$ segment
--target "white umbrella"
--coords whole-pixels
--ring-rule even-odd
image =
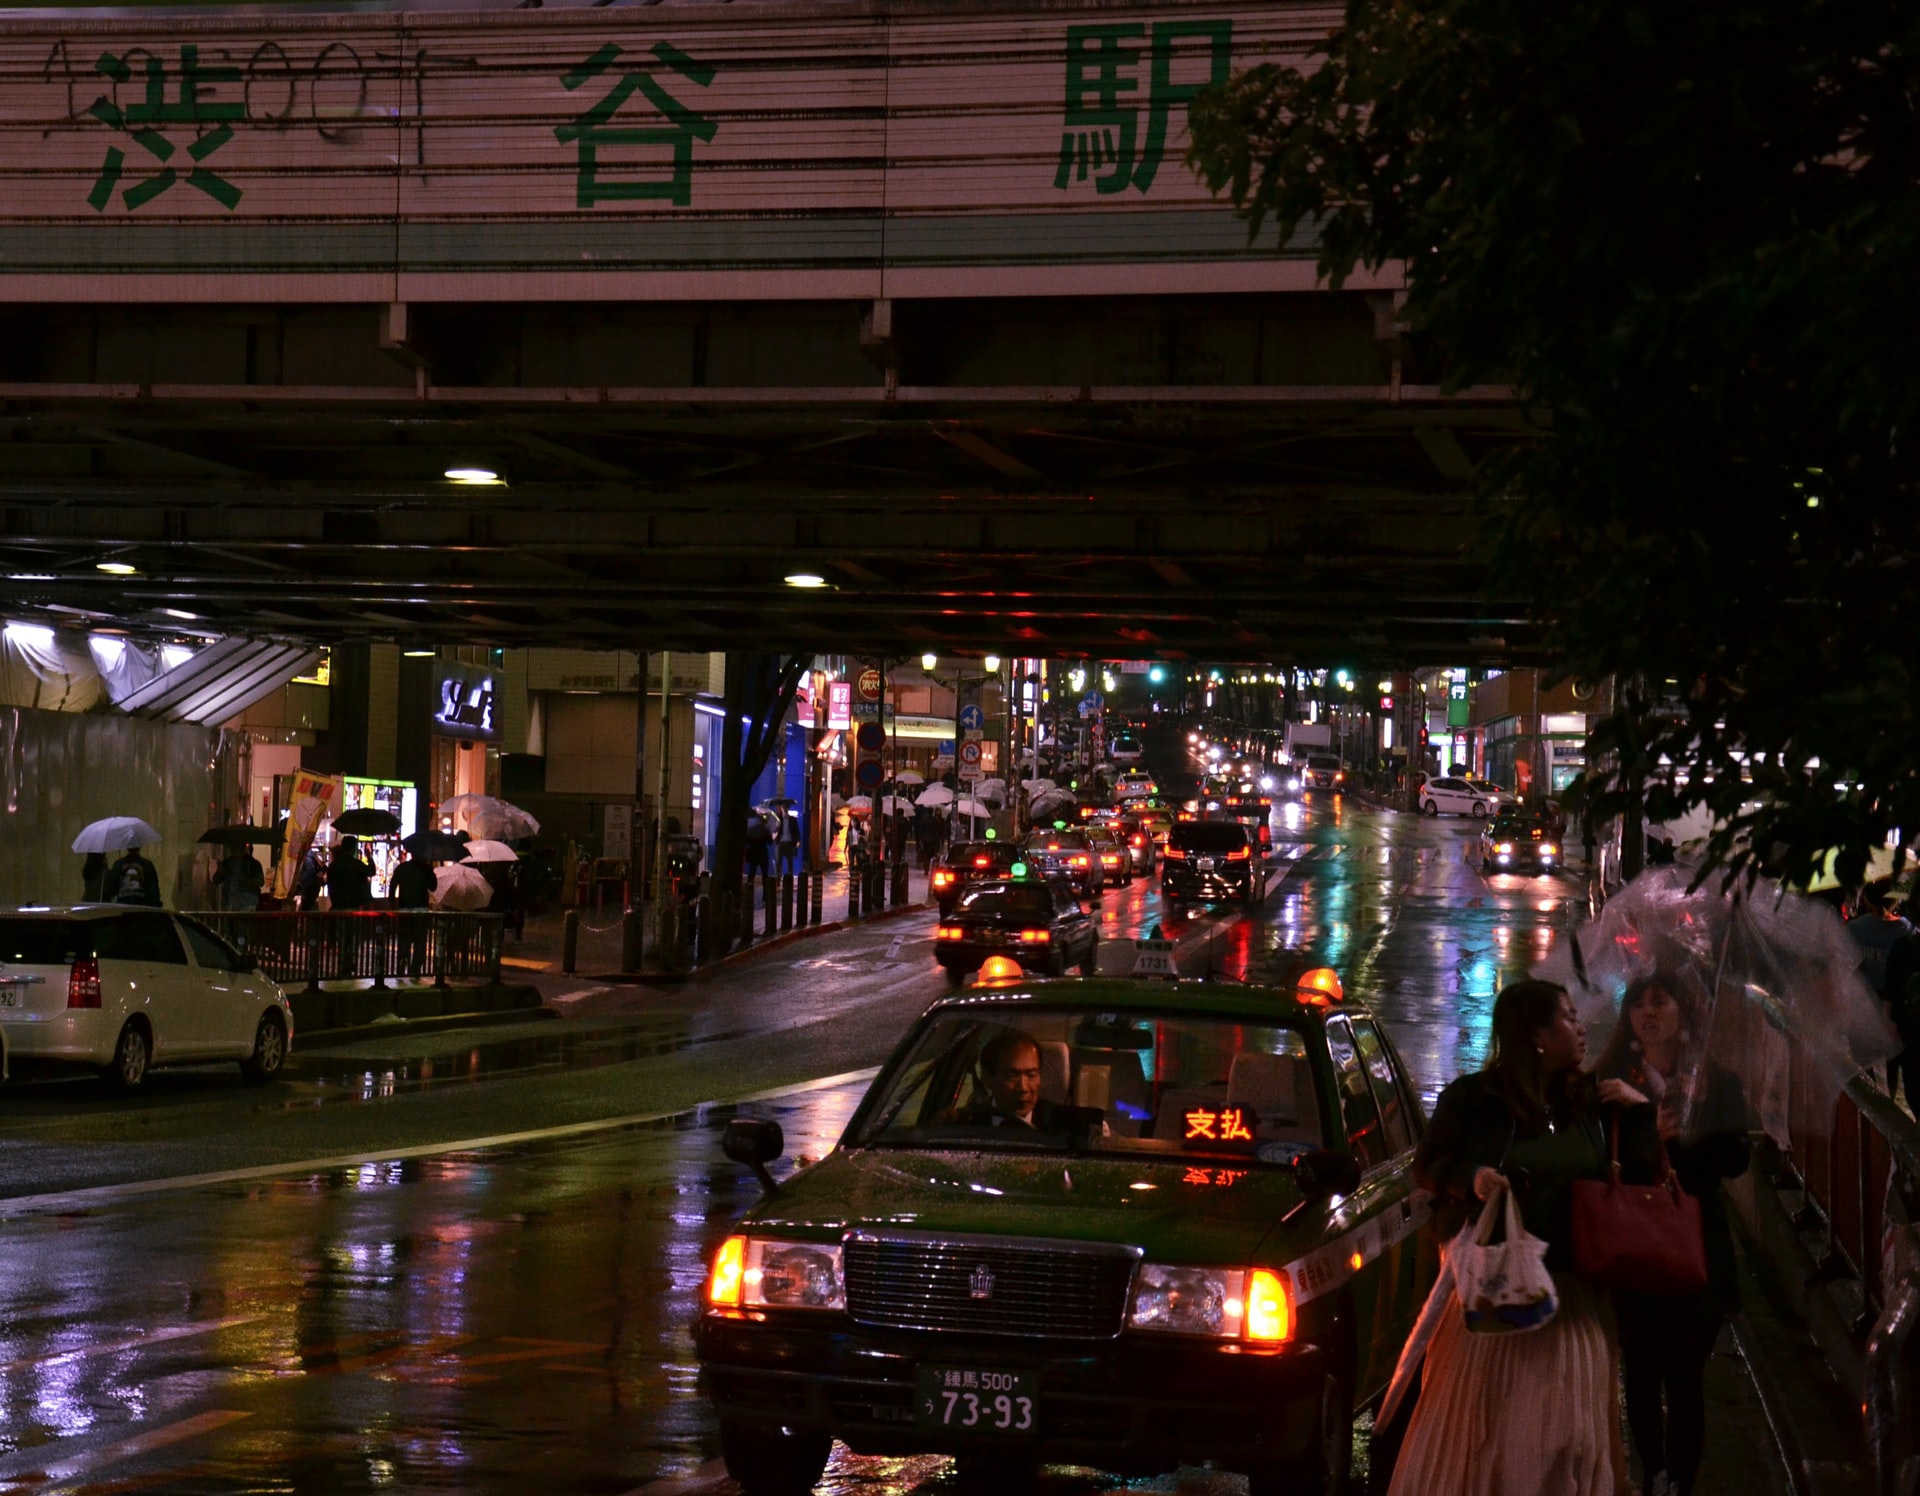
[[[894,777],[895,783],[904,786],[919,786],[925,783],[924,776],[912,770],[901,770]]]
[[[1057,783],[1051,778],[1040,777],[1028,779],[1023,782],[1026,789],[1032,794],[1036,795],[1055,788]]]
[[[901,796],[883,796],[879,803],[883,813],[893,815],[904,815],[909,813],[914,809],[913,802]]]
[[[482,909],[491,901],[493,890],[482,874],[472,866],[446,863],[435,868],[435,890],[431,901],[435,907],[452,910],[469,911]]]
[[[874,803],[872,797],[863,794],[852,797],[844,802],[844,808],[851,812],[871,812]]]
[[[77,853],[102,853],[158,843],[161,839],[160,834],[146,822],[135,817],[110,817],[88,824],[76,838],[71,849]]]
[[[472,863],[517,861],[520,855],[502,841],[483,839],[470,841],[465,845],[466,861]]]
[[[976,799],[969,798],[958,801],[954,807],[954,814],[972,817],[989,817],[993,814],[990,808]]]
[[[918,799],[918,805],[936,808],[950,804],[955,799],[954,792],[948,786],[936,784],[924,790]]]
[[[976,784],[974,793],[977,798],[987,799],[1003,797],[1007,782],[1002,778],[992,777],[981,780]]]

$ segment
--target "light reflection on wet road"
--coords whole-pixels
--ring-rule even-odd
[[[465,1490],[625,1491],[654,1480],[712,1475],[714,1430],[697,1391],[689,1329],[709,1247],[758,1194],[750,1178],[718,1156],[717,1129],[740,1110],[782,1121],[795,1159],[830,1148],[865,1083],[856,1079],[736,1107],[674,1107],[660,1120],[585,1136],[211,1185],[7,1220],[0,1292],[0,1490],[133,1489],[166,1492]],[[1309,965],[1331,964],[1384,1017],[1428,1093],[1480,1058],[1493,993],[1545,953],[1579,891],[1570,878],[1485,878],[1461,859],[1469,825],[1365,811],[1336,800],[1275,810],[1276,880],[1251,914],[1162,909],[1157,884],[1143,879],[1102,901],[1103,972],[1131,966],[1131,938],[1160,922],[1187,973],[1278,981]],[[457,1088],[485,1100],[537,1086],[556,1093],[711,1060],[720,1073],[747,1075],[739,1055],[768,1044],[804,1050],[809,1023],[851,1006],[865,1034],[841,1068],[876,1063],[915,1009],[944,989],[931,957],[929,914],[772,953],[734,977],[597,1024],[590,1014],[538,1033],[309,1056],[260,1111],[234,1108],[230,1084],[180,1075],[138,1117],[270,1122],[270,1114],[424,1109]],[[84,1084],[6,1103],[0,1139],[56,1133],[102,1103]],[[862,1461],[841,1454],[829,1488],[889,1492],[948,1479],[941,1461]],[[1239,1490],[1232,1482],[1191,1472],[1134,1489]],[[1105,1487],[1091,1475],[1049,1478],[1055,1496]]]

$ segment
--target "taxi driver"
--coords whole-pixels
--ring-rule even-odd
[[[1041,1098],[1041,1061],[1038,1043],[1019,1029],[1004,1029],[984,1044],[978,1059],[986,1096],[976,1100],[959,1120],[994,1126],[1024,1127],[1053,1132],[1065,1128],[1070,1110]]]

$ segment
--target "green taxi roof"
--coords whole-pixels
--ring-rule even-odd
[[[1297,1014],[1318,1021],[1338,1011],[1370,1016],[1364,1004],[1348,999],[1326,1005],[1303,998],[1290,988],[1196,979],[1133,978],[1116,975],[1086,978],[1027,978],[970,988],[940,998],[928,1007],[926,1014],[965,1008],[1001,1008],[1019,1005],[1080,1008],[1096,1012],[1162,1012],[1172,1010],[1268,1022],[1280,1014]]]

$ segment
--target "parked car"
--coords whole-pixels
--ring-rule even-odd
[[[1233,898],[1250,905],[1257,895],[1262,877],[1259,858],[1245,827],[1235,819],[1177,821],[1162,852],[1161,877],[1163,891],[1169,897],[1208,901]]]
[[[1421,790],[1420,807],[1426,815],[1463,814],[1480,819],[1520,805],[1518,798],[1488,782],[1450,776],[1428,780]]]
[[[1024,965],[1059,975],[1077,965],[1088,976],[1096,970],[1098,928],[1067,882],[1029,875],[980,885],[966,892],[953,912],[936,925],[935,956],[952,983],[957,986],[995,955],[1010,955]]]
[[[234,1059],[249,1079],[266,1082],[278,1074],[290,1050],[294,1029],[292,1009],[283,991],[221,937],[187,915],[131,906],[22,906],[0,910],[0,1030],[12,1067],[31,1063],[93,1069],[122,1091],[137,1089],[153,1066]]]
[[[1074,1463],[1133,1477],[1200,1462],[1247,1475],[1252,1496],[1346,1490],[1354,1411],[1382,1393],[1437,1268],[1410,1172],[1423,1121],[1415,1088],[1378,1019],[1340,997],[1328,970],[1303,991],[1101,978],[1065,983],[1006,981],[944,999],[926,1012],[873,1084],[833,1152],[770,1192],[719,1244],[703,1292],[695,1339],[727,1469],[748,1496],[792,1496],[818,1481],[836,1438],[863,1455],[954,1454],[962,1481],[1018,1489],[1042,1462]],[[736,1118],[722,1138],[727,1156],[762,1173],[785,1149],[777,1122]]]

